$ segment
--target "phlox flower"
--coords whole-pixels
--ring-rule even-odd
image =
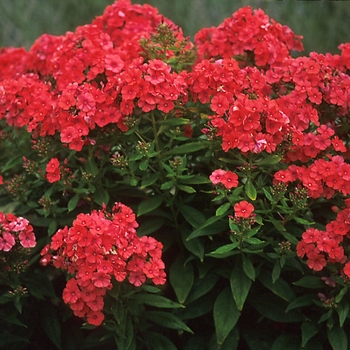
[[[209,178],[214,186],[220,183],[223,175],[227,172],[226,171],[222,169],[218,169],[214,171],[213,171]]]
[[[223,175],[221,179],[221,183],[225,186],[226,189],[230,189],[238,186],[238,176],[237,174],[230,171],[226,171]]]
[[[254,210],[254,206],[250,203],[246,201],[241,201],[237,203],[234,206],[235,217],[248,218],[249,218],[252,213]]]
[[[6,252],[10,251],[11,249],[15,244],[15,236],[12,234],[8,232],[4,232],[3,234],[2,232],[2,238],[0,235],[0,250],[2,250]]]

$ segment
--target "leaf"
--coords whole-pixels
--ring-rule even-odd
[[[139,216],[140,216],[153,211],[159,207],[162,204],[163,200],[163,196],[159,195],[161,196],[155,196],[141,202],[138,207],[137,214]]]
[[[196,191],[193,187],[180,184],[177,184],[177,187],[178,189],[187,193],[196,193]]]
[[[184,303],[192,287],[194,280],[194,273],[192,264],[190,262],[185,265],[185,261],[183,257],[179,256],[172,265],[170,269],[170,282],[174,290],[178,300],[182,304]]]
[[[196,209],[195,208],[181,203],[182,204],[178,204],[178,207],[181,213],[189,224],[195,228],[196,228],[203,224],[206,220],[206,218],[202,212]]]
[[[227,257],[227,253],[228,253],[235,249],[239,244],[239,242],[234,242],[236,243],[231,243],[220,247],[218,248],[214,251],[210,253],[206,254],[206,256],[209,256],[217,258],[221,258]]]
[[[48,337],[57,348],[61,350],[62,349],[61,338],[61,327],[56,308],[50,303],[45,303],[45,307],[41,308],[42,316],[42,326],[44,330]]]
[[[144,188],[149,187],[155,183],[160,177],[160,173],[155,173],[157,174],[150,174],[146,177],[143,178],[141,182],[141,188]]]
[[[260,275],[259,273],[258,279],[263,285],[281,298],[286,301],[289,302],[293,301],[296,297],[296,296],[293,290],[289,285],[287,282],[280,278],[273,283],[272,278],[268,271],[266,270],[261,270]]]
[[[302,348],[304,348],[307,343],[311,338],[317,334],[319,330],[317,325],[313,322],[309,321],[304,321],[301,326],[302,338]]]
[[[245,239],[244,238],[244,242],[246,242],[253,245],[265,243],[265,241],[263,241],[257,238],[253,237]]]
[[[232,209],[232,207],[231,203],[227,202],[229,203],[225,203],[221,205],[221,206],[217,208],[216,212],[216,216],[220,216],[226,214],[231,207]]]
[[[313,288],[319,289],[320,288],[324,288],[325,284],[324,283],[319,277],[313,276],[307,276],[303,277],[299,280],[295,282],[293,282],[293,285],[300,286],[300,287]]]
[[[181,233],[182,241],[187,250],[189,251],[196,256],[203,262],[204,256],[204,245],[203,241],[199,238],[195,238],[188,241],[186,239],[188,235],[188,234],[187,230],[183,229],[182,228]]]
[[[339,316],[339,323],[340,327],[343,327],[344,323],[348,316],[350,307],[348,302],[346,301],[340,302],[337,306],[336,310]]]
[[[175,302],[169,299],[159,295],[151,294],[133,294],[132,299],[140,303],[147,305],[153,306],[159,308],[184,308],[184,305]]]
[[[338,303],[342,300],[344,296],[348,291],[348,287],[343,287],[335,298],[335,302]]]
[[[313,299],[314,295],[312,294],[306,294],[308,295],[303,295],[298,297],[291,302],[288,306],[285,311],[288,312],[293,309],[300,308],[305,306],[312,305],[314,304]]]
[[[147,311],[144,315],[143,317],[161,326],[166,328],[186,331],[190,333],[193,333],[191,329],[180,319],[175,315],[168,312],[160,311]]]
[[[164,218],[160,218],[156,217],[158,218],[151,218],[141,224],[140,225],[137,229],[137,235],[140,237],[153,233],[163,226],[165,220]]]
[[[157,122],[157,123],[161,125],[176,126],[181,125],[185,125],[189,123],[190,121],[190,119],[182,118],[169,118],[171,119],[161,120]]]
[[[264,188],[263,187],[263,191],[266,197],[271,203],[275,202],[273,196],[269,193],[271,192],[269,192]]]
[[[244,304],[249,292],[252,282],[252,281],[245,273],[241,261],[237,259],[233,269],[231,273],[230,279],[230,283],[232,294],[238,310],[242,310]]]
[[[92,174],[95,177],[99,172],[99,170],[93,157],[91,155],[87,160],[85,166],[86,171],[88,174]]]
[[[94,200],[97,204],[101,206],[104,204],[108,204],[110,196],[106,189],[102,188],[103,187],[98,187],[95,192],[94,195]]]
[[[212,273],[208,274],[203,278],[197,278],[195,281],[190,293],[187,298],[186,300],[186,304],[190,303],[193,301],[198,299],[204,295],[206,295],[215,285],[219,277],[215,274]]]
[[[255,269],[252,262],[249,258],[244,255],[242,255],[243,269],[244,273],[253,281],[255,280]]]
[[[80,197],[78,194],[75,194],[69,201],[67,206],[68,212],[69,212],[73,211],[76,207],[79,201]]]
[[[329,342],[332,347],[333,350],[347,350],[348,348],[348,341],[346,333],[343,328],[340,327],[336,325],[336,326],[331,327],[333,328],[327,330],[327,335]]]
[[[221,232],[223,229],[222,225],[219,225],[219,221],[221,220],[223,216],[215,216],[211,217],[204,223],[198,227],[191,233],[187,239],[188,240],[189,240],[196,237],[202,236],[209,235]],[[214,229],[209,231],[208,228],[214,226]],[[226,227],[226,222],[224,224]]]
[[[198,151],[202,149],[208,148],[209,143],[205,142],[192,142],[190,143],[184,144],[177,147],[172,148],[172,149],[165,153],[165,155],[174,155],[187,154],[192,153]]]
[[[269,165],[274,165],[281,161],[281,157],[277,155],[271,155],[273,156],[263,158],[262,160],[256,161],[256,163],[254,163],[258,166]]]
[[[219,295],[215,301],[213,311],[214,321],[217,339],[217,342],[219,345],[223,343],[228,335],[235,326],[240,316],[240,312],[238,310],[230,292],[229,288],[225,288]]]
[[[146,159],[139,164],[139,168],[142,172],[143,171],[147,170],[149,162],[149,161],[150,160]]]
[[[257,197],[257,193],[255,188],[251,180],[249,179],[246,184],[245,187],[245,191],[247,195],[251,200],[255,201]]]
[[[210,179],[207,177],[199,175],[193,175],[188,179],[181,181],[187,184],[206,184],[211,183]]]
[[[147,331],[145,334],[145,339],[149,341],[147,343],[148,347],[147,348],[151,350],[177,350],[176,346],[165,336],[159,333],[155,332]]]
[[[277,337],[277,338],[272,345],[271,350],[300,350],[300,339],[294,334],[290,334],[286,333],[288,334],[283,334]]]
[[[175,184],[176,183],[172,180],[167,182],[166,182],[161,185],[160,189],[163,190],[167,190],[172,188]]]
[[[275,283],[276,281],[280,276],[281,270],[281,266],[279,261],[275,261],[274,266],[273,268],[271,278],[272,276],[272,282]]]

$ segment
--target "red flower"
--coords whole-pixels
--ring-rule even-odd
[[[230,189],[238,186],[238,175],[230,171],[227,171],[221,178],[221,183],[226,187],[224,188]]]
[[[254,210],[254,206],[250,203],[246,201],[242,201],[240,202],[235,204],[234,207],[235,216],[238,217],[245,218],[249,218],[251,214]]]

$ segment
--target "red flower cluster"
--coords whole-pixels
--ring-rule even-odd
[[[348,240],[350,237],[350,208],[346,208],[338,213],[336,219],[328,223],[325,231],[313,228],[307,229],[302,235],[302,239],[297,246],[297,255],[302,258],[306,257],[308,266],[315,271],[321,271],[328,263],[343,266],[343,271],[347,277],[350,277],[350,264],[344,250],[344,247],[348,246]]]
[[[148,38],[163,21],[172,25],[172,21],[166,20],[158,14],[156,9],[149,6],[131,5],[129,0],[122,0],[107,8],[103,16],[98,17],[92,24],[76,28],[75,32],[58,37],[44,35],[37,40],[29,51],[7,50],[0,51],[0,61],[4,67],[11,68],[4,73],[0,73],[0,118],[6,118],[7,124],[19,127],[27,126],[29,132],[33,132],[33,137],[51,135],[59,132],[62,143],[69,145],[70,149],[80,151],[84,145],[93,142],[88,135],[96,126],[103,127],[110,123],[116,123],[121,130],[126,131],[125,117],[133,114],[134,109],[139,107],[144,113],[156,109],[166,113],[175,108],[176,103],[186,102],[187,96],[185,77],[187,73],[177,74],[171,71],[171,67],[159,60],[144,61],[139,43],[141,38]],[[183,38],[181,31],[177,28],[177,36],[179,40]]]
[[[12,214],[5,214],[0,211],[0,251],[9,252],[17,243],[19,247],[28,248],[32,248],[36,246],[36,238],[33,229],[28,220],[22,217],[17,217]]]
[[[135,215],[130,208],[120,203],[115,203],[111,213],[106,212],[105,208],[98,211],[94,210],[91,214],[79,214],[73,223],[72,227],[58,230],[52,238],[51,244],[44,247],[41,253],[42,257],[41,261],[45,266],[52,260],[55,267],[65,269],[74,276],[67,284],[63,292],[63,299],[71,308],[76,316],[87,318],[88,323],[95,325],[101,324],[104,318],[103,311],[104,304],[103,297],[108,289],[112,289],[112,279],[121,282],[127,279],[132,284],[139,288],[148,278],[156,284],[165,284],[164,264],[161,258],[163,245],[152,237],[144,236],[140,238],[136,235],[136,229],[138,225],[135,219]],[[55,255],[50,254],[50,249],[56,251]]]
[[[304,166],[290,165],[287,169],[278,171],[274,175],[274,179],[275,183],[282,182],[286,184],[299,181],[302,186],[308,189],[308,196],[314,198],[324,197],[330,199],[337,191],[345,195],[350,195],[350,164],[346,163],[343,157],[339,156],[334,156],[329,159],[331,160],[319,159],[315,160],[309,167]]]
[[[282,62],[284,58],[288,57],[291,50],[303,51],[303,46],[301,42],[302,37],[294,34],[289,27],[281,25],[272,20],[260,9],[253,11],[251,7],[245,7],[240,9],[216,28],[215,27],[202,29],[195,35],[195,42],[198,47],[198,53],[200,58],[228,58],[239,55],[243,55],[248,56],[251,51],[254,55],[254,60],[256,65],[261,67],[275,63]]]

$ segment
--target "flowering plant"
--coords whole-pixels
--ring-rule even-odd
[[[262,10],[242,8],[218,26],[198,31],[193,45],[175,25],[150,6],[132,5],[128,0],[119,0],[91,23],[59,37],[42,35],[29,50],[7,48],[0,53],[0,111],[2,127],[2,198],[12,198],[17,215],[26,215],[39,232],[42,263],[49,278],[62,295],[64,303],[54,307],[63,309],[67,303],[75,315],[84,319],[89,342],[98,348],[112,342],[120,349],[213,349],[302,347],[306,349],[320,349],[326,341],[335,349],[346,349],[350,302],[348,294],[350,272],[349,251],[350,207],[348,118],[350,105],[347,91],[350,83],[350,44],[342,44],[340,55],[311,53],[308,57],[292,57],[291,51],[302,51],[301,37],[268,17]],[[58,349],[63,347],[59,334],[64,322],[57,312],[54,331],[46,330],[48,338]],[[63,287],[57,270],[48,266],[51,261],[56,268],[66,271]],[[162,288],[146,284],[147,279]]]

